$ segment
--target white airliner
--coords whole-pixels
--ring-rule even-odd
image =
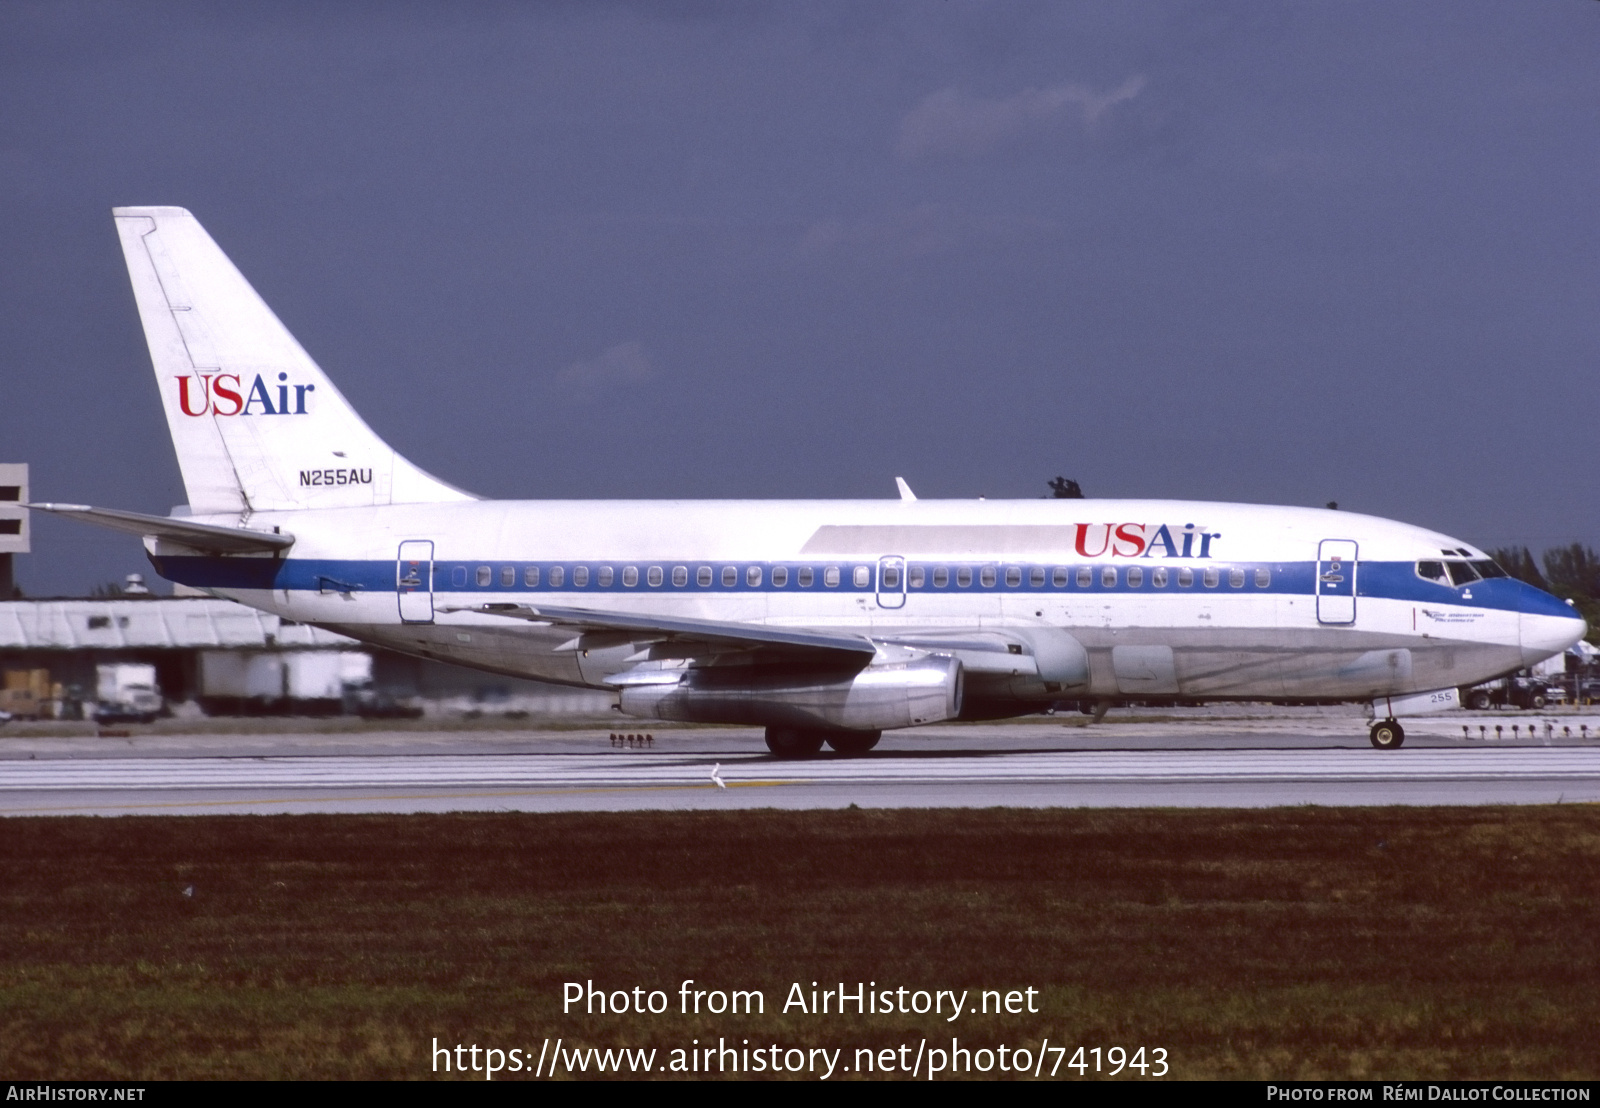
[[[876,501],[487,501],[440,481],[400,456],[368,427],[186,209],[147,206],[114,213],[189,502],[168,518],[63,503],[31,506],[143,536],[152,563],[164,578],[398,651],[505,674],[615,691],[619,711],[644,718],[765,725],[767,745],[779,756],[868,751],[885,728],[1028,714],[1060,701],[1348,700],[1374,703],[1373,746],[1398,748],[1405,737],[1395,715],[1454,703],[1455,690],[1539,661],[1577,642],[1587,627],[1563,601],[1507,576],[1479,549],[1437,532],[1349,512],[1220,503],[1098,500],[918,501],[901,480],[899,498]]]

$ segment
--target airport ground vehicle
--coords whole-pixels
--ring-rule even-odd
[[[1592,704],[1600,701],[1600,677],[1571,673],[1557,675],[1549,680],[1548,694],[1552,700],[1557,698],[1568,703],[1577,704]]]
[[[1525,667],[1574,643],[1587,628],[1562,601],[1507,575],[1482,551],[1438,532],[1354,513],[1307,508],[1160,500],[924,501],[899,480],[900,498],[868,501],[485,501],[422,472],[371,431],[190,214],[179,208],[119,208],[114,214],[190,504],[169,518],[62,503],[30,506],[139,535],[163,577],[392,649],[505,674],[614,691],[619,711],[644,718],[759,724],[779,756],[865,752],[886,728],[1031,714],[1056,701],[1356,700],[1374,705],[1373,746],[1394,749],[1405,737],[1396,717],[1435,702],[1439,691]]]
[[[158,689],[154,665],[134,663],[101,664],[97,667],[96,696],[93,718],[97,723],[132,722],[150,723],[165,711],[165,702]]]
[[[1501,678],[1463,691],[1461,699],[1464,706],[1476,710],[1503,707],[1511,707],[1527,710],[1540,710],[1559,697],[1553,695],[1550,683],[1541,678],[1522,675]]]

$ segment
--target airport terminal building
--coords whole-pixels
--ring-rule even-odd
[[[86,718],[118,668],[151,667],[165,709],[213,714],[536,715],[605,715],[610,713],[610,695],[502,677],[375,649],[347,637],[208,596],[161,598],[149,594],[135,575],[120,598],[0,600],[0,670],[4,675],[4,701],[0,707],[15,716]]]

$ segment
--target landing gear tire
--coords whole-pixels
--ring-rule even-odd
[[[1372,726],[1369,735],[1372,746],[1380,750],[1392,750],[1400,748],[1404,741],[1404,731],[1400,724],[1392,719],[1375,722]]]
[[[841,755],[854,756],[865,754],[876,746],[881,736],[881,731],[829,731],[824,738],[828,746]]]
[[[765,735],[765,741],[770,751],[779,758],[791,759],[808,758],[818,753],[824,744],[824,732],[788,727],[767,727]]]
[[[1490,697],[1487,691],[1481,690],[1474,690],[1467,697],[1467,707],[1472,710],[1487,710],[1491,705]]]

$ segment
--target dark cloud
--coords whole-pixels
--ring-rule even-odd
[[[1587,477],[1600,345],[1600,244],[1591,198],[1600,158],[1592,85],[1600,22],[1593,4],[964,3],[941,3],[5,4],[0,12],[0,367],[0,459],[33,462],[36,495],[162,512],[183,499],[110,220],[113,204],[189,206],[376,429],[422,466],[461,486],[497,496],[891,496],[899,473],[922,495],[1037,495],[1060,472],[1096,493],[1342,504],[1440,527],[1485,546],[1593,541],[1600,497]],[[45,520],[19,576],[31,591],[76,591],[143,566],[136,543]]]

